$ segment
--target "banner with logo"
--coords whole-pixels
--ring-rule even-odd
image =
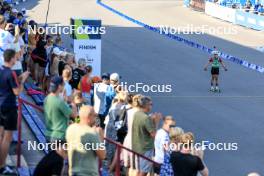
[[[81,19],[71,18],[71,23],[72,31],[73,31],[71,36],[72,38],[72,44],[73,50],[75,54],[77,63],[80,58],[84,58],[86,61],[87,65],[91,65],[93,68],[93,75],[101,75],[101,34],[106,32],[102,29],[101,24],[101,20]]]
[[[262,16],[255,14],[247,12],[241,11],[242,10],[238,10],[236,11],[235,20],[235,24],[237,24],[250,28],[257,30],[264,31],[264,16]]]

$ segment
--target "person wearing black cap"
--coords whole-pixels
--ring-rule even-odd
[[[102,81],[103,82],[94,84],[94,107],[95,111],[98,115],[100,120],[100,127],[104,128],[105,127],[104,122],[106,116],[108,112],[107,111],[107,103],[106,98],[107,100],[106,94],[110,86],[110,75],[109,73],[105,73],[101,75]]]
[[[49,154],[42,158],[42,159],[38,164],[35,170],[34,176],[35,175],[39,176],[44,175],[61,175],[63,167],[63,160],[67,158],[67,153],[63,147],[66,142],[65,141],[66,130],[68,127],[70,117],[77,118],[77,111],[76,107],[73,103],[71,109],[67,103],[59,96],[62,92],[64,88],[64,82],[62,77],[58,76],[55,76],[51,78],[49,89],[50,93],[45,99],[44,104],[44,111],[46,130],[45,134],[48,142],[52,144],[56,143],[56,149],[49,152]]]
[[[58,76],[55,76],[51,78],[50,86],[49,89],[50,93],[46,98],[44,102],[44,111],[46,126],[47,127],[46,134],[47,138],[50,140],[56,139],[63,140],[65,139],[65,134],[68,123],[69,118],[71,117],[75,118],[77,115],[76,107],[72,104],[72,110],[67,103],[62,100],[59,95],[63,92],[64,86],[64,82],[62,77]]]

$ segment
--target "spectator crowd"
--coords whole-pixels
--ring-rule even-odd
[[[44,101],[44,112],[47,143],[56,143],[56,148],[43,157],[36,167],[34,174],[36,176],[62,175],[79,176],[97,176],[103,170],[109,175],[114,175],[119,156],[122,161],[122,175],[130,175],[145,176],[153,173],[163,176],[195,176],[198,172],[203,176],[208,176],[208,170],[203,159],[203,151],[191,148],[194,141],[194,135],[190,132],[185,132],[182,128],[178,127],[174,117],[160,113],[152,112],[153,101],[150,97],[139,94],[132,94],[121,86],[119,73],[105,73],[93,76],[93,68],[82,58],[75,58],[74,54],[66,51],[62,46],[62,40],[60,35],[51,36],[28,31],[28,26],[38,28],[38,24],[32,20],[28,22],[24,17],[24,13],[12,8],[8,3],[0,1],[0,123],[0,175],[14,174],[14,169],[5,164],[13,133],[17,128],[17,113],[16,98],[23,90],[25,81],[31,81],[38,86],[40,91],[47,95]],[[134,151],[136,155],[124,149],[118,157],[116,142]],[[150,158],[153,162],[148,161],[145,157]],[[171,144],[178,147],[172,149]],[[98,160],[103,161],[100,165]]]
[[[56,148],[43,157],[36,167],[34,175],[41,176],[68,174],[69,175],[98,175],[100,170],[98,160],[104,160],[101,164],[102,169],[110,175],[115,173],[119,156],[123,160],[122,169],[122,175],[146,175],[154,170],[158,175],[164,166],[163,161],[167,155],[172,158],[167,162],[171,167],[171,173],[175,172],[190,174],[196,174],[199,170],[204,175],[208,175],[206,167],[201,158],[188,151],[170,151],[164,144],[168,144],[175,138],[170,136],[171,130],[176,130],[174,118],[170,116],[163,117],[162,113],[152,113],[152,98],[139,94],[132,95],[120,85],[120,77],[118,73],[104,73],[100,75],[93,76],[93,68],[82,58],[75,58],[74,54],[66,51],[62,46],[62,40],[60,35],[46,35],[44,30],[41,34],[28,30],[28,25],[32,28],[38,28],[38,24],[32,20],[28,22],[22,13],[13,8],[6,2],[0,3],[1,10],[0,21],[0,46],[1,50],[0,83],[0,124],[1,128],[0,143],[0,174],[14,174],[14,169],[4,164],[12,138],[13,131],[17,130],[17,116],[16,97],[23,91],[24,83],[28,81],[33,82],[43,93],[47,95],[44,101],[44,112],[47,143],[56,143]],[[136,157],[124,149],[118,157],[116,142],[138,153]],[[183,133],[178,134],[177,140],[188,142],[188,133]],[[142,156],[156,161],[155,168],[152,162],[145,160]],[[164,119],[164,125],[159,129],[160,119]],[[178,169],[181,162],[187,162],[182,169]],[[115,142],[104,141],[105,137]],[[88,144],[91,148],[79,147]],[[190,172],[188,167],[192,167],[192,171]]]
[[[260,15],[264,16],[264,2],[259,0],[247,0],[243,2],[244,1],[236,2],[238,1],[228,0],[210,0],[208,1],[216,3],[222,6],[225,6],[230,7],[236,9],[241,9],[245,11],[245,12],[249,12]]]

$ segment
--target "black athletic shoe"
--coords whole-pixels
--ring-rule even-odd
[[[0,175],[17,175],[16,171],[15,171],[11,168],[8,166],[6,166],[0,169]]]

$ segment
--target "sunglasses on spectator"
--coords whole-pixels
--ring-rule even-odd
[[[175,128],[177,126],[175,125],[170,125],[169,128]]]

